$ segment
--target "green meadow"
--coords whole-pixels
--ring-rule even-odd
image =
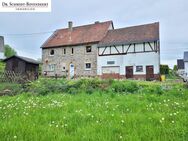
[[[156,82],[126,81],[105,80],[93,79],[67,80],[61,79],[57,80],[51,79],[41,79],[27,85],[9,84],[0,84],[0,92],[8,88],[11,92],[11,96],[4,96],[0,97],[0,140],[4,141],[74,141],[188,141],[188,87],[186,84],[173,82]]]

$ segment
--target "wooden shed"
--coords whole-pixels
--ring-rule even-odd
[[[39,62],[33,59],[25,57],[14,55],[14,56],[4,59],[4,61],[6,64],[5,71],[11,71],[9,72],[19,73],[23,75],[25,75],[32,74],[33,76],[38,75],[39,66]]]

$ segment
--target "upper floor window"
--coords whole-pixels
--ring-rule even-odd
[[[74,48],[72,48],[72,54],[74,54]]]
[[[64,47],[63,52],[63,54],[66,54],[66,49]]]
[[[86,46],[86,52],[88,53],[92,51],[92,47],[90,46]]]
[[[55,52],[54,50],[50,50],[50,56],[54,56]]]

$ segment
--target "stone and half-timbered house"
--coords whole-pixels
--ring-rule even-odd
[[[43,45],[42,48],[42,59],[43,65],[42,69],[44,74],[47,76],[55,76],[84,77],[93,77],[98,76],[104,78],[109,78],[111,77],[116,78],[139,79],[144,79],[151,80],[159,78],[160,56],[159,24],[160,23],[156,23],[150,24],[131,27],[118,29],[114,29],[112,20],[107,22],[97,22],[93,24],[84,26],[74,27],[72,26],[72,22],[69,22],[69,28],[57,30]]]

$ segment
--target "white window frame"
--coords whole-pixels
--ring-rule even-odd
[[[50,72],[54,72],[55,70],[56,65],[54,64],[50,64],[49,66],[49,70]]]
[[[143,71],[144,67],[142,65],[138,65],[138,66],[136,66],[136,72],[143,72],[144,70]],[[142,68],[142,70],[140,71],[137,70],[137,67],[143,67]]]
[[[85,62],[85,70],[91,70],[92,66],[92,63],[90,62]],[[90,68],[86,68],[86,64],[90,64]]]

